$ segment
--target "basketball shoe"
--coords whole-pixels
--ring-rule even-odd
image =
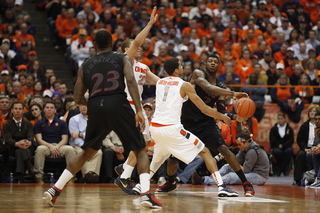
[[[219,189],[218,194],[219,197],[237,197],[239,196],[238,192],[228,187],[224,184],[220,185],[219,184],[218,189]]]
[[[161,209],[162,207],[162,203],[161,203],[151,195],[150,190],[145,193],[141,194],[140,200],[140,205],[146,207],[150,208]]]
[[[251,183],[250,182],[247,182],[243,183],[243,185],[245,193],[245,197],[251,197],[255,195],[255,192]]]
[[[115,165],[114,169],[116,173],[120,176],[123,172],[124,171],[123,168],[123,164],[120,164],[116,166]]]
[[[134,192],[136,191],[131,190],[133,189],[132,183],[132,180],[130,178],[124,179],[125,178],[120,178],[120,176],[118,176],[114,183],[116,185],[121,188],[122,191],[130,195],[138,195]]]
[[[176,182],[171,183],[167,181],[164,185],[158,187],[155,191],[155,193],[166,193],[171,191],[176,190],[177,186]]]
[[[141,191],[141,188],[140,183],[137,183],[133,189],[131,190],[134,191],[135,194],[140,195]]]
[[[53,207],[56,200],[62,191],[62,190],[57,189],[54,185],[52,186],[45,192],[44,191],[44,195],[43,200],[45,200],[46,204],[52,207]]]

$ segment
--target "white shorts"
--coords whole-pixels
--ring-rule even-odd
[[[146,136],[147,140],[148,141],[152,140],[151,139],[149,128],[149,121],[144,109],[143,108],[142,106],[142,113],[144,117],[145,121],[145,128],[143,134],[144,135]],[[136,109],[134,104],[130,104],[134,112],[136,113]]]
[[[190,132],[184,129],[182,124],[177,124],[175,125],[159,127],[150,126],[150,130],[152,137],[156,142],[154,149],[153,161],[157,162],[162,160],[164,156],[168,157],[171,153],[175,157],[187,164],[194,160],[195,157],[204,149],[205,145],[200,139]]]

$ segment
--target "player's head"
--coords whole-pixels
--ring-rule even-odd
[[[252,142],[252,139],[250,135],[246,132],[242,132],[237,135],[236,136],[236,142],[240,149],[240,150],[244,151],[247,147],[249,144],[250,143]]]
[[[170,75],[174,75],[180,77],[182,74],[182,68],[180,60],[177,58],[169,58],[171,59],[167,59],[164,64],[164,70],[168,73],[169,77]]]
[[[122,43],[121,48],[124,54],[129,48],[130,48],[133,43],[134,40],[132,39],[128,39],[126,40]],[[138,51],[135,53],[134,58],[140,58],[141,56],[141,47],[139,47]]]
[[[95,37],[95,41],[94,41],[97,48],[99,50],[105,49],[112,48],[112,37],[110,33],[108,31],[104,30],[100,30],[96,33]]]
[[[211,54],[207,57],[206,62],[206,71],[210,73],[216,73],[219,68],[219,64],[220,60],[218,56],[219,55],[213,54]]]

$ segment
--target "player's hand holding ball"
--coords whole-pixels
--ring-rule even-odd
[[[226,125],[227,124],[230,128],[231,124],[231,120],[228,116],[224,115],[223,114],[223,119],[222,119]]]

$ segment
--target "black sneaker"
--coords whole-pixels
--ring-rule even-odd
[[[62,191],[62,190],[57,189],[54,185],[48,189],[44,194],[43,200],[47,203],[46,204],[52,207],[53,207],[56,200]]]
[[[158,187],[155,191],[155,193],[166,193],[171,191],[176,190],[177,186],[176,182],[172,183],[171,183],[167,181],[164,185]]]
[[[219,191],[218,194],[219,197],[237,197],[239,196],[238,192],[228,187],[224,184],[218,186]]]
[[[114,183],[116,185],[121,188],[122,191],[130,195],[138,195],[131,189],[133,189],[132,182],[133,181],[129,178],[125,179],[124,178],[120,178],[120,176],[118,176]]]
[[[192,173],[191,179],[192,183],[192,185],[203,185],[204,183],[203,179],[199,176],[196,170],[195,169]]]
[[[150,190],[148,192],[141,194],[140,199],[140,205],[144,207],[152,208],[157,209],[161,209],[162,207],[162,203],[160,202],[151,195]]]
[[[116,173],[120,176],[123,172],[124,171],[123,168],[123,164],[120,164],[116,166],[115,165],[114,169]]]
[[[255,192],[251,183],[250,182],[247,182],[243,183],[243,185],[245,193],[245,197],[251,197],[255,195]]]

